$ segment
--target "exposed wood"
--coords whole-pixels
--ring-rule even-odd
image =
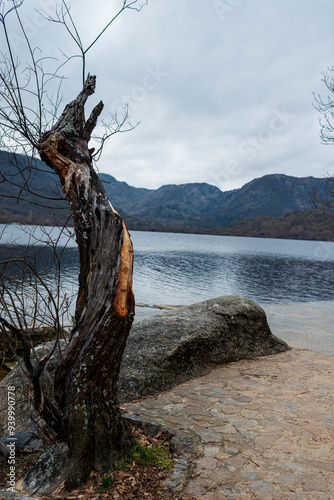
[[[121,260],[118,277],[118,287],[114,301],[114,305],[121,316],[125,316],[128,312],[129,305],[128,304],[129,300],[134,300],[132,288],[133,262],[133,247],[131,239],[125,224],[123,220],[123,239],[121,251]],[[110,205],[115,214],[119,215],[110,202]]]

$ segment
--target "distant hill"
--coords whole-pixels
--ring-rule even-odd
[[[256,237],[274,238],[297,239],[328,241],[334,241],[334,213],[318,210],[311,211],[301,211],[289,212],[280,217],[259,216],[250,220],[238,222],[227,228],[221,230],[220,234],[226,235]]]
[[[236,222],[249,219],[263,215],[276,217],[281,216],[288,212],[299,210],[311,210],[314,208],[311,199],[314,188],[317,191],[322,191],[322,179],[311,177],[300,178],[279,174],[272,174],[255,179],[245,185],[240,189],[225,193],[221,201],[218,211],[217,223],[223,227],[225,227]]]
[[[131,229],[158,231],[213,233],[222,233],[223,229],[229,228],[228,234],[255,233],[252,235],[264,235],[269,229],[269,221],[257,218],[266,217],[281,217],[291,212],[307,212],[304,216],[304,224],[310,224],[317,216],[310,214],[313,207],[311,200],[313,189],[322,192],[322,179],[311,177],[300,178],[279,174],[267,175],[251,181],[239,189],[223,192],[218,187],[205,183],[192,183],[177,185],[165,185],[156,190],[134,187],[119,181],[111,175],[99,174],[111,202],[124,218]],[[34,167],[44,169],[41,174],[35,175],[35,170],[26,169],[23,177],[18,172],[26,163],[25,157],[19,155],[15,156],[0,150],[0,171],[17,183],[17,187],[10,186],[5,182],[0,182],[0,196],[9,194],[12,198],[1,197],[0,202],[0,222],[52,223],[54,212],[59,219],[60,214],[69,215],[65,200],[54,200],[61,195],[60,185],[56,175],[37,159]],[[32,191],[43,194],[48,198],[41,202],[33,193],[23,193],[19,204],[16,199],[26,175],[33,176]],[[281,228],[276,232],[284,236],[284,227],[288,227],[286,218],[282,221],[277,221]],[[328,226],[328,234],[323,233],[325,239],[329,239],[332,229]],[[315,238],[315,229],[308,232],[311,239]],[[52,206],[62,207],[61,211],[53,211]],[[253,221],[247,225],[235,225],[245,221]],[[299,220],[297,216],[289,221],[293,224]],[[286,237],[293,232],[290,228]],[[47,208],[39,206],[42,202]],[[24,199],[34,203],[28,203]]]
[[[6,223],[13,222],[37,224],[54,224],[54,215],[62,221],[64,216],[69,216],[70,212],[67,203],[63,197],[60,184],[57,175],[39,160],[35,160],[32,165],[27,164],[27,160],[25,156],[21,155],[14,155],[4,151],[0,151],[0,223]],[[30,192],[22,191],[22,186],[26,185],[29,181]],[[9,179],[11,183],[5,181]],[[44,196],[42,198],[36,195]],[[56,208],[60,210],[52,210]]]
[[[105,186],[108,195],[115,205],[122,208],[128,215],[151,224],[153,230],[155,226],[163,230],[167,228],[181,231],[202,232],[215,232],[222,228],[226,228],[237,222],[252,219],[259,216],[279,217],[289,212],[298,211],[308,211],[314,208],[311,199],[313,189],[322,192],[322,179],[312,177],[298,178],[281,174],[267,175],[249,182],[239,189],[223,192],[217,187],[204,183],[196,183],[176,185],[166,185],[156,190],[150,190],[142,191],[139,197],[130,196],[128,203],[124,197],[120,198],[118,192],[121,188],[123,193],[131,187],[124,183],[120,183],[115,179],[104,174],[103,178],[110,181]]]

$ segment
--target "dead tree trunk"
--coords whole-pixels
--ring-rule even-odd
[[[79,291],[76,305],[75,322],[68,351],[57,369],[55,381],[55,396],[63,418],[58,424],[58,432],[69,445],[72,458],[72,465],[67,485],[74,486],[85,480],[91,470],[110,465],[121,450],[126,436],[121,417],[117,399],[117,380],[122,356],[134,316],[134,298],[132,290],[132,267],[133,261],[132,244],[124,222],[113,208],[93,167],[88,142],[103,107],[102,101],[94,108],[89,119],[85,122],[84,107],[88,97],[95,92],[95,77],[88,76],[82,92],[67,106],[55,126],[42,137],[39,147],[41,159],[58,173],[64,194],[71,208],[80,255]]]

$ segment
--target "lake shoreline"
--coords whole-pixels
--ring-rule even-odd
[[[160,227],[154,228],[148,228],[139,226],[127,225],[129,232],[133,231],[138,232],[170,234],[185,234],[234,237],[265,239],[292,240],[301,241],[334,242],[334,234],[331,226],[324,232],[306,231],[304,227],[298,227],[290,223],[289,232],[282,231],[281,226],[285,226],[285,219],[290,213],[284,216],[278,217],[267,217],[263,216],[248,220],[238,222],[230,226],[215,230],[207,229],[177,229]],[[50,225],[50,219],[39,219],[34,222],[27,220],[22,220],[18,221],[17,219],[10,220],[10,217],[1,217],[0,213],[0,225],[28,226],[32,228],[45,226],[62,228],[62,225]],[[68,222],[67,227],[74,230],[74,225]]]

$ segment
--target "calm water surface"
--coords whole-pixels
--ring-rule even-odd
[[[170,304],[186,304],[226,294],[238,294],[246,296],[260,303],[280,303],[304,301],[334,300],[333,278],[334,274],[334,242],[322,242],[202,235],[132,232],[135,251],[135,268],[134,285],[138,300],[151,304],[161,303]]]
[[[334,300],[333,278],[334,274],[334,243],[293,240],[285,240],[187,234],[155,233],[131,231],[134,248],[134,290],[137,303],[156,304],[187,304],[226,294],[241,294],[260,303],[278,303]],[[64,289],[76,292],[79,267],[78,252],[74,239],[63,251],[62,260],[62,280]],[[0,241],[0,258],[3,259],[4,253],[14,255],[27,244],[29,237],[14,226],[9,226]],[[41,271],[47,280],[52,281],[52,272],[49,267],[50,252],[44,250],[39,253],[38,262]],[[8,248],[9,239],[15,240],[15,244]]]

